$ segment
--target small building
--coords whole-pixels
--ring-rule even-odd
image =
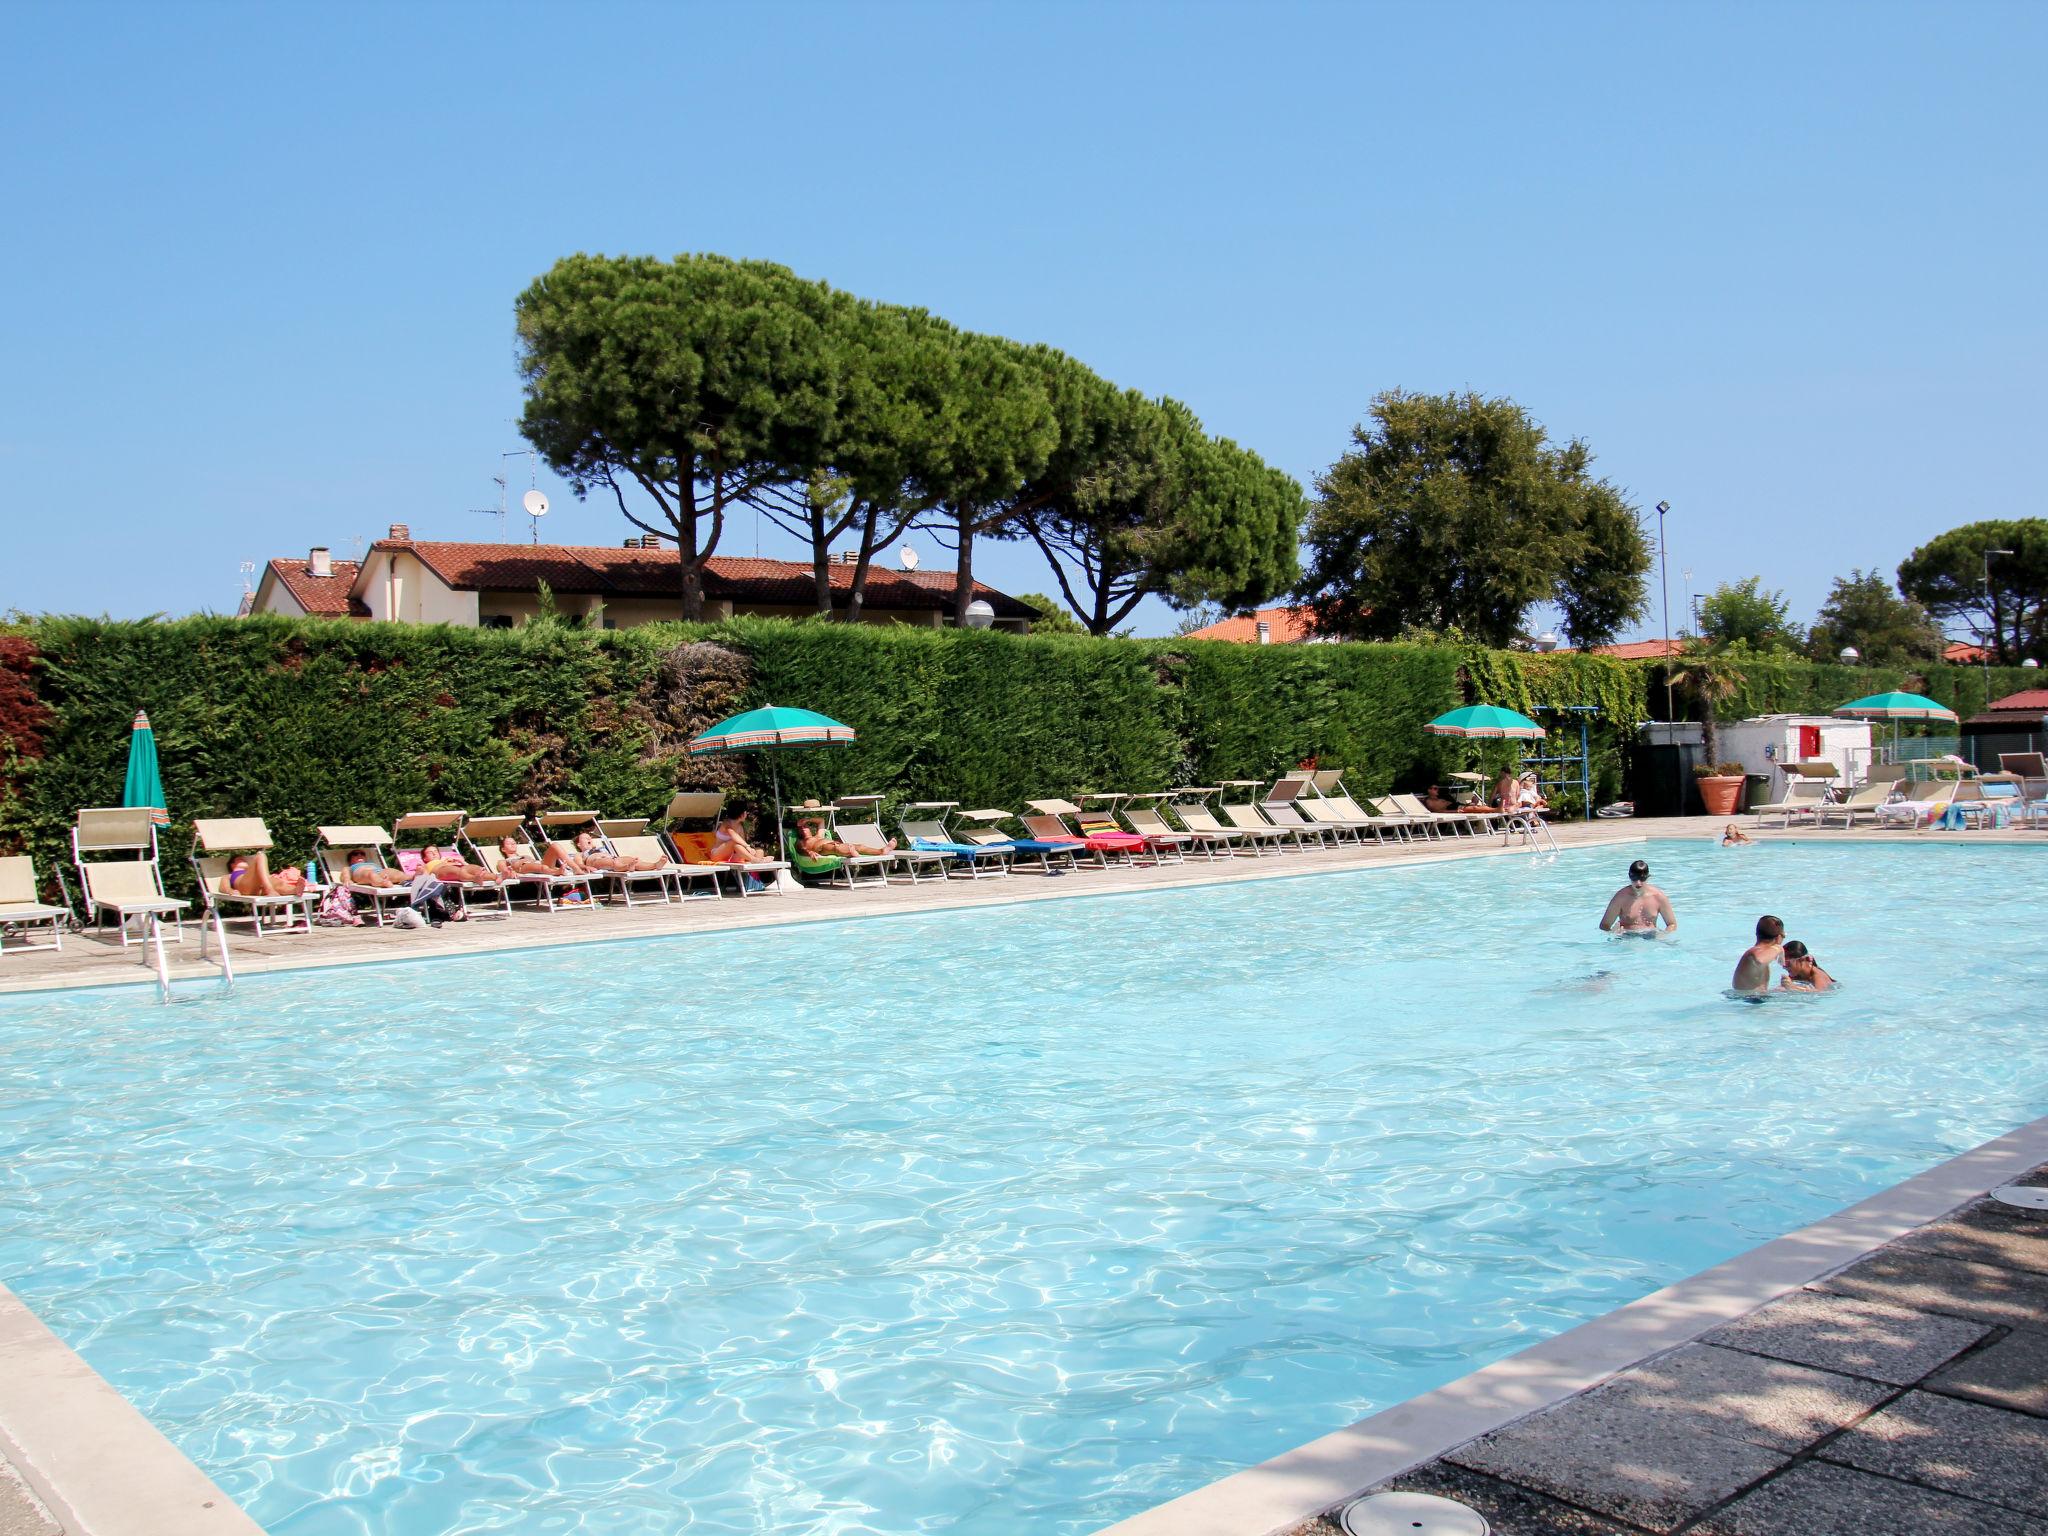
[[[1984,711],[1963,721],[1960,728],[1970,758],[1980,769],[1991,770],[1998,768],[2000,754],[2016,752],[2040,752],[2048,749],[2048,688],[2022,690],[1991,702]]]
[[[1872,760],[1872,728],[1869,722],[1829,716],[1773,715],[1720,724],[1717,728],[1718,750],[1723,761],[1740,761],[1748,773],[1766,778],[1765,791],[1772,802],[1780,798],[1788,777],[1781,765],[1790,762],[1810,763],[1825,760],[1836,768],[1836,782],[1847,785],[1862,781]]]
[[[678,618],[681,584],[676,548],[651,537],[627,540],[621,547],[416,541],[405,524],[393,524],[387,537],[372,544],[360,562],[334,560],[326,547],[269,561],[245,612],[509,628],[536,617],[543,584],[561,617],[610,629]],[[703,569],[707,619],[742,615],[801,617],[816,613],[814,572],[808,562],[714,555]],[[870,564],[862,621],[942,627],[952,622],[955,574],[948,570],[907,570]],[[976,581],[974,595],[992,608],[995,629],[1026,632],[1038,611],[1007,594]],[[850,592],[854,568],[850,559],[835,557],[829,576],[836,596]]]
[[[1315,634],[1313,612],[1305,606],[1275,606],[1257,610],[1249,615],[1233,616],[1183,635],[1183,639],[1214,640],[1251,644],[1323,643],[1328,638]]]

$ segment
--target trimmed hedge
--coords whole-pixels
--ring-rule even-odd
[[[263,815],[287,856],[304,856],[318,822],[390,821],[405,810],[455,806],[477,813],[576,803],[616,815],[657,814],[674,787],[744,787],[765,802],[769,767],[763,757],[687,760],[683,743],[717,718],[765,702],[817,707],[857,726],[855,746],[779,755],[785,799],[863,791],[1015,807],[1028,797],[1273,776],[1310,759],[1347,770],[1361,793],[1415,787],[1458,767],[1492,768],[1517,756],[1517,745],[1444,741],[1421,730],[1432,716],[1474,699],[1532,711],[1545,705],[1594,704],[1595,800],[1621,794],[1637,725],[1661,698],[1661,673],[1609,658],[1492,652],[1451,645],[1247,645],[1179,640],[1141,641],[755,619],[594,633],[549,620],[511,631],[285,619],[204,617],[165,622],[42,619],[0,637],[0,849],[30,848],[45,871],[67,852],[66,832],[78,807],[119,803],[132,712],[150,711],[174,815]],[[1903,676],[1759,657],[1723,718],[1764,710],[1822,710]],[[1935,668],[1926,690],[1966,713],[1981,706],[1984,681],[1975,668]],[[1992,689],[2005,692],[2031,679],[2018,671],[1993,673]],[[166,843],[179,856],[190,833],[180,824]]]

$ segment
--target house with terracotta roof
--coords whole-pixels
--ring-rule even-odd
[[[1233,616],[1185,634],[1184,639],[1217,640],[1250,644],[1322,643],[1326,639],[1314,633],[1312,611],[1305,607],[1277,606],[1257,610],[1249,615]]]
[[[651,537],[627,540],[621,547],[417,541],[404,524],[396,524],[357,561],[334,560],[326,547],[268,562],[246,612],[510,628],[536,617],[543,583],[561,616],[606,628],[629,627],[678,617],[680,575],[675,548]],[[707,618],[739,614],[800,617],[816,612],[814,573],[808,562],[713,556],[704,571]],[[862,611],[863,621],[941,627],[952,621],[954,572],[887,568],[871,566]],[[1011,596],[977,581],[974,595],[993,610],[992,628],[1025,633],[1037,610]],[[835,594],[850,591],[854,569],[850,560],[834,560],[829,575]]]

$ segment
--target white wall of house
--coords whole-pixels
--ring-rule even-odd
[[[373,551],[356,586],[374,619],[476,627],[479,622],[478,593],[451,590],[415,556],[403,551]]]
[[[268,568],[259,582],[251,607],[251,613],[271,613],[294,617],[304,617],[307,611],[277,577]]]

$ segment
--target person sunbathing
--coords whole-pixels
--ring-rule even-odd
[[[269,870],[266,853],[259,851],[252,854],[237,854],[230,859],[227,870],[220,883],[223,892],[246,896],[277,897],[297,897],[306,893],[307,881],[302,870],[291,867],[275,872]]]
[[[372,860],[367,849],[358,848],[347,853],[347,877],[350,883],[371,888],[392,888],[409,886],[414,877],[398,869],[384,868]]]
[[[735,811],[720,819],[715,826],[711,849],[711,859],[718,863],[737,864],[771,862],[771,856],[752,843],[746,835],[749,818],[744,811]]]
[[[500,855],[499,866],[501,872],[514,875],[549,877],[565,872],[560,867],[531,856],[513,836],[507,835],[500,839],[498,850]]]
[[[574,855],[585,867],[585,872],[595,871],[616,873],[645,872],[665,868],[665,860],[607,853],[597,846],[595,838],[588,831],[576,834],[573,844]]]
[[[445,883],[478,885],[499,883],[498,877],[485,867],[469,863],[449,851],[442,850],[437,845],[428,845],[421,852],[419,870],[432,875]]]
[[[829,837],[826,833],[823,821],[817,818],[806,818],[799,821],[799,845],[806,857],[814,859],[829,857],[875,856],[896,851],[899,845],[895,838],[888,839],[883,846],[854,844]]]

